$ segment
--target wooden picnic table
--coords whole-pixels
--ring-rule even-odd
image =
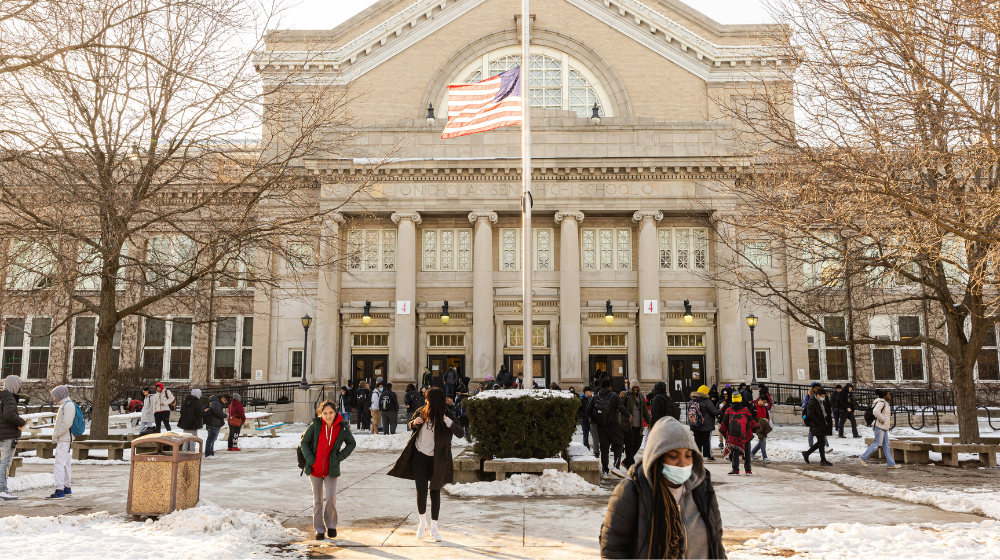
[[[32,435],[36,435],[40,433],[43,428],[53,428],[57,413],[53,412],[41,412],[22,415],[20,417],[27,422],[21,431],[27,431]]]
[[[133,420],[137,421],[141,418],[142,414],[141,412],[130,413],[118,414],[109,416],[109,428],[121,427],[127,430],[138,426],[138,421],[133,424]]]

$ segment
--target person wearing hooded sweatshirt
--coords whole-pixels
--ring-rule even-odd
[[[204,458],[215,458],[215,444],[218,439],[220,431],[224,424],[227,416],[225,407],[224,398],[216,395],[212,395],[209,400],[209,406],[204,409],[204,422],[207,432],[204,451]]]
[[[71,495],[71,476],[70,453],[73,436],[70,430],[74,422],[76,414],[76,405],[70,400],[68,388],[62,384],[50,390],[52,397],[59,407],[53,429],[52,440],[56,445],[54,456],[54,470],[55,492],[46,499],[54,500],[63,499]]]
[[[698,390],[690,394],[691,400],[688,407],[698,407],[704,421],[699,425],[690,425],[693,437],[705,459],[711,462],[716,460],[712,454],[711,434],[715,429],[716,418],[721,414],[710,396],[710,389],[703,384]]]
[[[157,432],[161,431],[161,424],[165,426],[167,432],[171,431],[169,420],[171,410],[170,405],[174,403],[175,399],[171,392],[165,389],[163,383],[156,383],[156,392],[153,396],[152,403],[152,407],[154,411],[154,416]]]
[[[671,399],[667,393],[666,383],[661,381],[656,383],[650,396],[650,414],[651,420],[650,427],[656,424],[656,422],[662,418],[669,416],[680,421],[680,407]]]
[[[729,475],[740,475],[739,460],[742,455],[746,474],[751,475],[751,444],[757,425],[754,413],[746,406],[739,392],[734,392],[731,397],[731,404],[723,414],[719,427],[720,435],[725,439],[732,461],[732,470]]]
[[[234,392],[232,401],[228,408],[228,420],[229,428],[228,451],[242,451],[238,446],[238,440],[242,426],[246,421],[245,411],[241,401],[241,395]]]
[[[857,423],[855,417],[855,410],[857,410],[857,402],[853,394],[853,384],[847,383],[844,387],[837,405],[840,410],[840,418],[835,427],[838,432],[838,438],[845,438],[844,433],[844,428],[848,419],[851,424],[852,434],[855,439],[860,438],[857,428]]]
[[[723,529],[720,511],[709,471],[704,467],[703,460],[691,435],[679,421],[668,417],[656,423],[650,431],[642,457],[629,471],[628,477],[616,487],[609,501],[600,536],[601,558],[656,558],[727,559],[722,540]]]
[[[629,412],[629,419],[622,415],[619,420],[620,426],[625,438],[625,452],[623,466],[627,469],[635,462],[634,457],[642,443],[643,435],[643,422],[651,426],[652,422],[647,403],[640,391],[640,385],[638,380],[632,379],[629,384],[629,391],[626,395],[624,403],[626,408]]]
[[[16,451],[16,445],[21,433],[21,429],[27,422],[19,416],[17,407],[18,395],[21,385],[21,380],[19,376],[12,375],[3,379],[3,389],[0,393],[0,500],[17,500],[16,496],[8,492],[7,479],[6,473]]]
[[[317,540],[322,540],[326,537],[335,538],[338,518],[336,507],[336,493],[341,464],[352,453],[356,446],[356,441],[349,428],[350,424],[337,410],[336,404],[331,401],[325,401],[317,408],[317,415],[303,434],[299,445],[306,462],[303,472],[308,475],[313,491],[313,523]]]
[[[193,435],[197,437],[198,432],[203,426],[203,410],[201,406],[200,399],[202,394],[200,389],[192,389],[191,393],[184,398],[177,426],[185,433]],[[195,447],[194,442],[187,442],[182,445],[182,451],[193,451]]]

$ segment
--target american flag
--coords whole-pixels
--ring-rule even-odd
[[[501,127],[522,124],[520,70],[519,66],[493,77],[474,84],[449,85],[448,121],[442,135],[444,139],[486,131]]]

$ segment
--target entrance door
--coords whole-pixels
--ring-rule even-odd
[[[592,354],[590,357],[590,384],[595,390],[599,390],[596,380],[610,374],[612,381],[612,389],[619,393],[624,387],[628,376],[627,365],[628,364],[627,355],[596,355]]]
[[[534,364],[533,375],[535,382],[548,388],[551,383],[549,355],[545,354],[543,355],[534,355],[533,360]],[[523,373],[523,355],[506,355],[505,360],[508,370],[512,372],[512,375],[516,378],[518,374]]]
[[[354,388],[358,386],[358,382],[362,380],[366,381],[372,386],[376,379],[380,377],[387,381],[387,365],[388,359],[387,355],[352,355],[352,378]]]
[[[668,386],[672,399],[676,401],[686,401],[690,399],[690,394],[706,383],[704,367],[705,358],[702,354],[693,356],[669,356],[669,377]]]
[[[431,374],[431,386],[443,387],[443,377],[445,372],[451,367],[455,367],[461,380],[465,376],[464,363],[465,355],[427,355],[427,365]]]

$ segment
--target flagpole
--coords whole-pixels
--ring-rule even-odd
[[[531,165],[530,132],[530,102],[529,79],[530,55],[529,51],[530,29],[529,0],[522,0],[521,33],[521,64],[520,73],[522,116],[522,183],[523,187],[522,198],[522,244],[523,338],[522,343],[523,357],[524,389],[530,389],[533,385],[532,275],[533,262],[532,254],[531,185],[532,169]]]

